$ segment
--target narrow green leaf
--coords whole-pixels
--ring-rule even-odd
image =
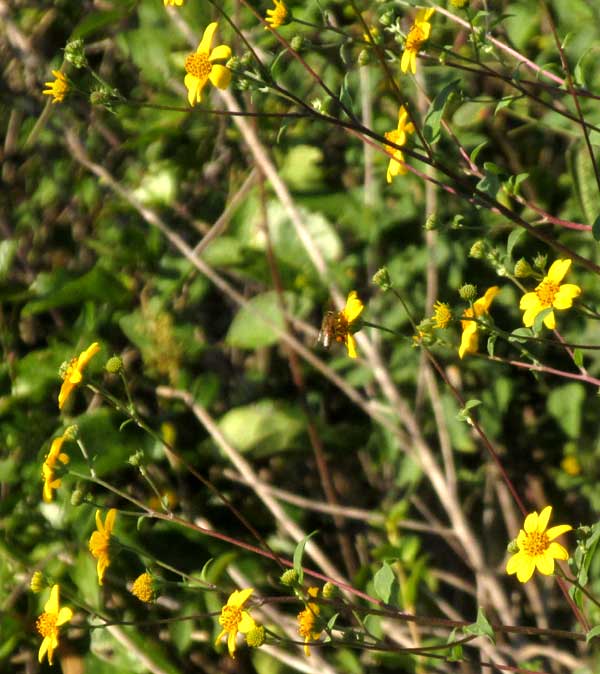
[[[303,570],[302,563],[305,547],[309,540],[318,533],[318,530],[315,530],[303,538],[297,545],[294,552],[293,559],[294,570],[296,571],[298,578],[298,583],[302,585],[303,579]]]
[[[600,635],[600,625],[595,625],[586,635],[586,643],[589,643],[591,640]]]

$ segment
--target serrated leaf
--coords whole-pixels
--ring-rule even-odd
[[[382,568],[378,570],[374,577],[374,586],[376,595],[387,604],[389,603],[393,584],[395,579],[395,575],[390,565],[385,562],[383,562]]]

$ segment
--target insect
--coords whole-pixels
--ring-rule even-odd
[[[324,315],[318,336],[317,343],[321,344],[325,349],[329,349],[333,340],[337,340],[338,315],[336,312],[329,310]]]

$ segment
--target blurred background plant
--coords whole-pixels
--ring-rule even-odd
[[[599,665],[593,626],[600,624],[596,515],[598,508],[598,340],[600,205],[598,153],[600,72],[594,67],[600,36],[600,10],[594,2],[428,2],[434,13],[405,2],[292,2],[109,0],[44,3],[0,0],[2,62],[0,240],[1,445],[0,468],[0,663],[4,671],[36,671],[41,640],[64,672],[432,672],[485,670],[594,673]],[[562,539],[572,556],[566,582],[537,575],[524,585],[505,573],[508,541],[516,538],[526,515],[550,505],[552,522],[584,527]],[[59,414],[60,369],[97,341],[101,350],[90,358]],[[207,65],[189,54],[205,55],[226,70],[201,87],[202,102],[189,106],[190,69]],[[553,282],[549,302],[534,305],[534,324],[524,327],[520,300],[548,279]],[[553,294],[562,283],[578,287],[571,306]],[[573,259],[565,280],[551,276],[556,259]],[[359,318],[344,305],[352,289],[365,306]],[[215,646],[218,635],[232,642],[239,630],[250,647]],[[200,40],[213,21],[219,23],[211,45]],[[41,498],[44,479],[54,492],[52,500]],[[538,628],[528,633],[504,629],[517,624]],[[553,305],[558,332],[546,328]],[[101,586],[97,559],[108,562]],[[354,338],[359,358],[347,358]]]

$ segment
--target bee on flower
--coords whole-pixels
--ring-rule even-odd
[[[322,344],[324,348],[328,349],[333,341],[345,344],[349,358],[357,359],[356,342],[352,334],[360,329],[360,325],[358,319],[364,308],[363,302],[359,299],[356,291],[351,291],[348,296],[346,304],[343,310],[339,312],[328,311],[324,316],[318,338],[318,342]]]

